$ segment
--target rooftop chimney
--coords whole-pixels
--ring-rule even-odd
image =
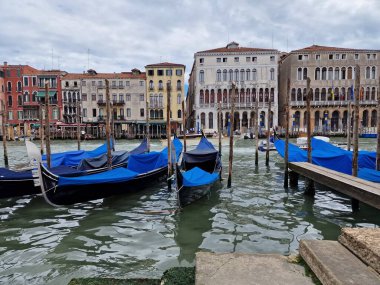
[[[7,66],[7,62],[5,60],[4,62],[4,66]]]

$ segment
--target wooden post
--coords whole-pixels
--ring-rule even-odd
[[[187,116],[185,106],[185,100],[182,101],[182,106],[183,122],[183,132],[184,148],[184,152],[186,152],[187,145],[186,144],[186,114]]]
[[[108,79],[105,79],[106,89],[106,131],[107,151],[107,165],[108,169],[111,169],[112,167],[112,163],[111,144],[111,129],[110,131],[111,125],[110,127],[111,122],[111,119],[110,108],[111,110],[110,101],[109,87],[109,83]]]
[[[45,154],[44,153],[44,139],[43,116],[43,106],[41,98],[40,97],[39,112],[39,117],[40,125],[39,129],[40,143],[40,147],[41,155]]]
[[[312,94],[310,88],[310,79],[308,76],[307,79],[306,97],[307,101],[306,103],[307,109],[307,145],[308,149],[307,152],[308,162],[312,164],[312,157],[311,136],[311,100]],[[315,195],[315,190],[314,181],[311,179],[307,179],[306,187],[305,192],[306,195],[313,196]]]
[[[115,128],[114,124],[113,107],[113,103],[111,106],[111,99],[110,102],[110,138],[112,142],[111,148],[113,152],[114,150],[115,152]]]
[[[290,88],[290,80],[288,77],[287,84],[286,102],[285,109],[285,152],[284,156],[285,162],[284,184],[284,188],[288,189],[289,181],[289,168],[288,170],[289,165],[289,161],[288,157],[289,151],[289,119],[290,121],[289,114],[290,108],[289,104]]]
[[[377,107],[377,144],[376,161],[376,168],[379,172],[380,168],[380,95],[380,90],[379,92],[380,86],[380,76],[379,79],[379,85],[377,95],[378,104]]]
[[[80,105],[79,98],[77,98],[76,107],[76,112],[77,128],[77,142],[78,150],[80,150],[81,137],[80,122]]]
[[[270,139],[271,131],[270,133],[271,119],[271,100],[270,95],[269,93],[268,103],[268,107],[267,124],[267,141],[266,158],[266,166],[269,166],[269,159],[270,143]]]
[[[233,146],[234,126],[234,114],[235,94],[235,85],[236,84],[232,83],[232,92],[231,97],[232,95],[231,102],[232,100],[231,107],[230,123],[231,129],[230,133],[229,150],[229,172],[228,176],[227,187],[230,188],[231,186],[232,172],[233,152]]]
[[[3,144],[4,162],[5,167],[8,168],[9,166],[8,156],[7,151],[7,145],[6,138],[7,140],[6,129],[7,117],[5,105],[3,101],[1,101],[2,109],[1,115],[2,117],[2,131],[3,139],[2,137]]]
[[[49,169],[51,166],[51,158],[50,139],[50,130],[49,111],[49,105],[50,101],[49,94],[49,83],[47,82],[45,82],[45,126],[46,146],[46,151],[47,165]]]
[[[148,148],[148,152],[150,152],[150,132],[149,127],[150,129],[149,120],[149,105],[147,100],[146,103],[146,135]]]
[[[222,115],[221,108],[222,110],[221,100],[218,104],[218,131],[219,147],[219,154],[221,157],[222,149]]]
[[[351,107],[352,101],[351,103],[351,98],[348,101],[347,121],[347,150],[350,151],[351,149],[351,116],[352,110],[351,112]],[[351,96],[351,94],[349,95]]]
[[[168,188],[171,189],[171,181],[170,177],[171,177],[173,173],[172,169],[171,156],[171,130],[170,119],[171,99],[171,83],[169,80],[167,83],[167,124],[166,129],[167,137],[168,157]]]
[[[360,88],[360,69],[359,65],[356,65],[355,72],[355,94],[354,117],[353,142],[353,150],[352,171],[352,175],[356,177],[357,177],[358,173],[358,140],[359,118],[359,110]],[[359,204],[357,200],[352,198],[352,210],[356,212],[359,208]]]
[[[258,166],[258,156],[259,138],[259,133],[258,131],[260,122],[259,121],[259,115],[258,98],[258,88],[256,88],[255,101],[255,111],[256,115],[255,122],[256,120],[255,129],[255,143],[256,141],[255,150],[255,165]]]

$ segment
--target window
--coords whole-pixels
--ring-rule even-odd
[[[370,59],[370,56],[372,55],[368,54],[367,55],[367,59]]]
[[[273,62],[275,61],[275,56],[270,56],[270,61]]]
[[[340,77],[340,72],[339,67],[336,67],[335,70],[334,74],[334,78],[335,80],[339,80],[340,79],[339,75]]]
[[[204,81],[204,72],[202,69],[199,74],[199,82],[203,83]]]
[[[258,70],[254,69],[252,71],[252,80],[255,81],[257,80],[257,71]]]
[[[95,86],[96,84],[96,82],[94,81],[92,81],[92,86]]]
[[[227,58],[223,58],[223,62],[227,62]]]
[[[116,86],[116,81],[112,81],[112,87],[115,88]],[[102,81],[99,81],[100,84],[98,85],[101,86],[102,86],[102,83],[100,83]]]
[[[302,80],[302,68],[298,68],[297,71],[297,80]]]
[[[139,100],[142,101],[144,101],[144,94],[140,94],[139,96]]]
[[[119,81],[119,87],[121,87],[122,89],[123,85],[123,81]]]
[[[131,101],[131,95],[130,94],[126,94],[126,100],[127,102]]]
[[[251,62],[251,57],[246,57],[246,62]]]
[[[96,117],[97,115],[97,109],[93,108],[95,109],[92,109],[92,117]]]
[[[239,62],[239,57],[234,57],[234,62]]]
[[[87,117],[87,108],[83,108],[83,117]]]
[[[158,85],[159,90],[163,90],[163,84],[162,80],[159,80],[159,85],[158,83],[159,87]]]
[[[217,58],[216,60],[219,64],[221,62],[221,58]]]
[[[308,60],[309,59],[309,55],[304,55],[304,60]]]
[[[252,57],[252,62],[257,62],[257,57]]]
[[[18,106],[22,106],[23,102],[23,99],[21,95],[18,96],[17,104],[18,102]]]
[[[12,105],[12,96],[10,96],[12,95],[8,96],[8,106],[11,107]]]
[[[217,70],[217,76],[216,81],[220,82],[221,80],[221,70]]]
[[[29,94],[30,93],[26,92],[24,94],[24,102],[29,102]]]
[[[128,108],[126,110],[126,115],[127,117],[131,117],[131,110],[132,109]]]
[[[302,60],[303,56],[304,55],[298,55],[298,60]]]
[[[180,118],[182,117],[181,114],[182,116],[181,111],[182,110],[178,110],[177,113],[177,117]]]
[[[8,118],[9,120],[13,120],[13,112],[12,111],[8,111]]]
[[[154,84],[152,80],[150,80],[149,83],[149,89],[152,90],[154,89]]]
[[[164,71],[162,70],[157,70],[157,75],[159,76],[163,76],[164,75]]]
[[[98,87],[102,87],[103,86],[103,82],[102,81],[98,81]],[[112,81],[112,85],[113,87],[116,86],[116,82],[114,81]]]
[[[246,79],[247,81],[250,80],[250,69],[247,69],[246,72]]]
[[[119,94],[119,102],[124,102],[124,95],[123,94]]]
[[[167,69],[166,72],[166,76],[172,76],[172,70],[171,69]]]
[[[130,81],[126,81],[126,82],[125,86],[129,87],[130,85]]]
[[[148,70],[148,76],[154,76],[154,70]]]
[[[342,60],[345,60],[346,58],[346,54],[342,54],[341,57]]]
[[[22,120],[23,118],[23,111],[17,111],[18,116],[17,116],[19,120]]]
[[[239,81],[239,70],[237,69],[236,68],[234,78],[236,82]]]
[[[370,79],[370,74],[371,72],[370,67],[367,66],[366,69],[366,73],[365,77],[366,79]]]
[[[328,69],[328,80],[332,80],[333,78],[333,69],[334,68],[330,67]]]
[[[378,55],[374,54],[372,55],[373,59],[376,59],[378,57],[376,56]]]
[[[227,70],[225,70],[227,69],[223,70],[223,81],[227,81]]]
[[[21,72],[20,69],[17,69],[16,73],[17,71],[17,77],[20,77],[21,76]]]
[[[327,69],[328,68],[324,67],[322,69],[322,80],[326,80],[327,79],[326,75],[327,77]]]
[[[69,87],[69,82],[67,81],[65,81],[65,87]]]
[[[144,117],[144,109],[142,108],[140,108],[140,116],[143,117]]]
[[[229,71],[229,81],[233,81],[233,71],[231,68]]]
[[[354,57],[355,60],[358,60],[359,58],[359,54],[355,54]]]
[[[22,85],[20,81],[18,82],[17,83],[17,91],[20,91],[18,92],[22,91]]]
[[[29,77],[24,77],[24,86],[28,86],[29,81],[28,78]]]
[[[347,68],[343,67],[341,69],[341,79],[344,80],[346,79],[346,69]]]
[[[199,63],[204,63],[204,58],[199,58]]]
[[[35,102],[37,101],[37,92],[35,92],[37,91],[33,92],[32,97],[32,101]]]
[[[58,111],[60,111],[56,108],[55,107],[52,111],[52,119],[54,120],[58,120],[59,115],[58,117]]]
[[[181,94],[178,94],[177,97],[177,104],[181,104]]]
[[[182,76],[182,70],[180,69],[176,69],[176,76]]]
[[[87,95],[88,94],[84,93],[82,95],[82,101],[87,101]]]
[[[335,59],[338,60],[340,59],[340,54],[335,54]]]
[[[270,71],[270,80],[275,80],[274,72],[274,68],[271,68]],[[305,69],[306,71],[306,68]]]
[[[316,60],[320,60],[320,54],[317,54],[316,56]]]
[[[82,80],[81,84],[82,82],[82,86],[86,86],[86,81],[84,80]]]
[[[37,85],[37,79],[38,78],[34,77],[32,79],[32,85],[35,86]]]
[[[333,54],[329,54],[329,60],[332,60],[333,58]]]
[[[7,84],[7,90],[8,92],[12,91],[12,85],[10,81],[8,81]]]
[[[241,69],[240,74],[240,80],[243,81],[244,81],[245,77],[245,70],[243,69]]]
[[[112,94],[112,101],[115,102],[117,101],[117,94]]]
[[[182,87],[181,80],[177,80],[177,84],[176,87],[177,91],[181,91],[182,89]]]
[[[372,70],[371,74],[371,78],[374,79],[375,79],[376,71],[376,67],[372,67],[371,72]]]
[[[91,99],[92,101],[96,101],[96,94],[92,93],[94,94],[91,94]]]

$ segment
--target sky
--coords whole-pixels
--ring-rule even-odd
[[[90,68],[94,69],[98,72],[114,72],[131,71],[134,67],[143,71],[145,65],[164,61],[185,64],[187,76],[191,70],[195,52],[226,46],[228,42],[234,41],[245,47],[273,48],[286,52],[315,44],[329,46],[368,49],[380,49],[380,0],[268,0],[264,1],[252,0],[236,0],[232,1],[216,0],[93,0],[89,1],[79,0],[0,0],[0,63],[6,61],[10,64],[28,64],[39,69],[60,69],[69,72],[82,72]]]

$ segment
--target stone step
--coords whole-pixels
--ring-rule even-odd
[[[338,239],[340,243],[346,247],[358,257],[366,264],[371,267],[375,270],[380,274],[380,228],[343,228],[341,234]]]
[[[302,285],[314,284],[311,278],[306,276],[304,267],[294,263],[290,263],[285,256],[274,254],[254,254],[232,253],[225,253],[221,254],[204,252],[200,252],[196,254],[196,262],[195,285],[238,285],[242,284],[247,285],[251,284],[260,285],[281,285],[285,284]]]
[[[366,266],[363,262],[337,241],[330,241],[326,240],[322,241],[318,240],[301,240],[299,250],[300,254],[321,282],[323,284],[333,285],[337,284],[341,285],[345,284],[376,285],[380,284],[380,276],[372,269]]]

